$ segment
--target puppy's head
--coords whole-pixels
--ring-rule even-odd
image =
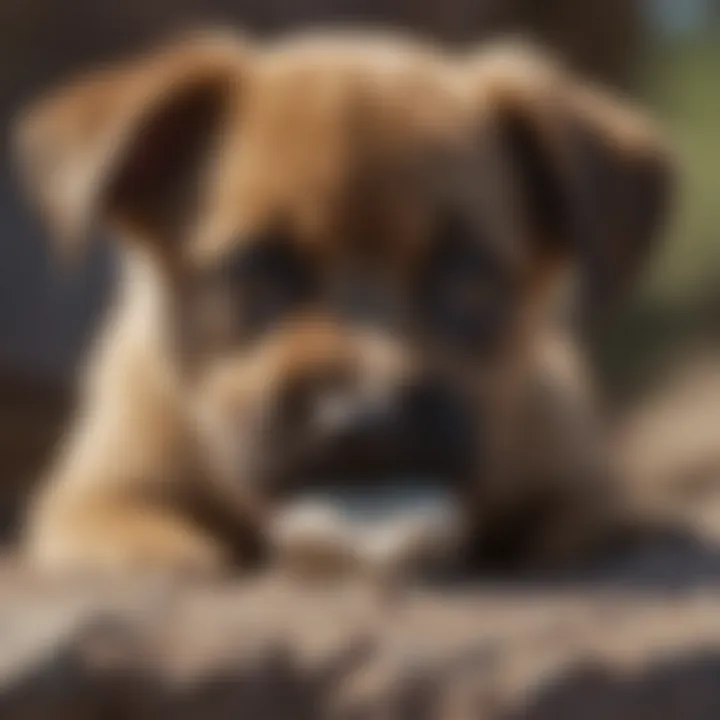
[[[514,48],[492,48],[463,58],[397,39],[344,37],[297,39],[259,47],[231,39],[202,37],[91,77],[38,104],[20,123],[20,163],[43,209],[68,244],[96,223],[118,235],[127,257],[144,268],[162,299],[161,332],[169,363],[181,380],[183,401],[205,453],[210,475],[242,502],[260,501],[287,514],[310,490],[341,515],[361,497],[364,510],[388,506],[388,488],[431,486],[458,510],[487,473],[495,421],[541,300],[568,267],[579,269],[588,308],[600,309],[630,285],[650,250],[667,196],[670,162],[655,133],[636,112],[580,82],[536,53]],[[355,501],[337,500],[350,487]]]

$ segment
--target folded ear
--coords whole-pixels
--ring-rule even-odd
[[[203,172],[229,113],[237,101],[247,62],[245,46],[231,38],[205,34],[178,42],[153,54],[109,68],[64,87],[35,104],[18,118],[15,140],[19,170],[28,190],[66,249],[76,247],[95,224],[120,226],[136,237],[167,243],[191,223],[201,195]]]
[[[593,316],[606,309],[634,284],[660,237],[662,226],[668,215],[674,176],[674,161],[659,132],[643,114],[612,95],[578,79],[541,54],[527,48],[507,47],[491,49],[477,60],[483,96],[491,121],[498,133],[502,150],[510,160],[510,176],[527,220],[525,231],[539,259],[551,262],[574,258],[582,274],[583,310]]]

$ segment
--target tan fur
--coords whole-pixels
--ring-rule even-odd
[[[545,59],[523,49],[489,48],[468,58],[393,37],[300,37],[254,47],[249,41],[210,37],[194,38],[62,90],[21,117],[19,143],[22,170],[50,222],[66,241],[75,240],[95,224],[110,226],[121,238],[121,292],[88,365],[79,416],[28,517],[28,547],[33,558],[48,567],[141,568],[216,570],[230,561],[230,550],[211,519],[197,507],[228,506],[238,526],[263,525],[264,499],[249,477],[236,484],[224,482],[199,448],[201,432],[189,414],[187,393],[166,347],[170,299],[165,278],[198,271],[281,218],[321,268],[352,266],[359,247],[387,268],[388,314],[413,278],[426,246],[434,208],[449,201],[502,243],[498,250],[522,282],[522,313],[496,365],[485,373],[467,363],[455,369],[469,396],[492,389],[496,458],[485,464],[494,479],[476,498],[478,521],[519,501],[527,489],[548,480],[587,499],[583,478],[607,478],[576,347],[559,323],[545,315],[543,303],[571,258],[584,259],[572,239],[543,237],[541,229],[524,227],[525,213],[509,189],[521,182],[502,154],[500,134],[506,113],[512,112],[532,129],[568,202],[595,215],[587,220],[612,248],[609,261],[615,276],[635,268],[634,242],[645,244],[645,228],[630,217],[633,207],[594,207],[594,187],[585,198],[587,159],[573,142],[567,121],[582,129],[614,171],[651,168],[666,181],[670,164],[656,133],[636,113],[600,91],[590,90]],[[311,366],[322,376],[341,366],[381,386],[413,371],[419,357],[396,338],[373,332],[359,333],[322,315],[300,318],[240,355],[218,359],[199,392],[214,423],[224,410],[259,423],[263,398]],[[189,154],[180,171],[158,172],[158,188],[142,186],[143,138],[157,116],[173,124],[173,103],[190,87],[189,108],[215,128],[199,156]],[[173,126],[188,147],[196,140],[182,116]],[[560,555],[571,541],[565,535],[539,554]],[[219,107],[209,119],[202,116],[208,86]],[[550,386],[536,408],[531,388]],[[530,442],[522,425],[544,434]],[[642,214],[660,215],[664,200]],[[627,187],[632,190],[646,181],[644,174]],[[214,425],[206,431],[219,443]]]

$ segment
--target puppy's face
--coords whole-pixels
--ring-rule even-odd
[[[330,497],[351,486],[366,495],[420,479],[461,499],[481,485],[492,451],[493,431],[541,301],[557,274],[573,262],[585,277],[586,304],[593,307],[628,283],[647,250],[662,201],[668,164],[652,132],[632,113],[579,84],[548,63],[515,50],[493,50],[463,59],[397,40],[344,38],[297,40],[263,48],[205,39],[188,43],[63,92],[29,116],[22,140],[28,171],[55,220],[68,238],[97,217],[121,233],[128,254],[150,268],[153,284],[161,289],[163,343],[182,390],[183,407],[195,428],[212,476],[240,501],[287,508],[314,489]]]
[[[237,121],[229,123],[215,171],[206,213],[184,261],[176,317],[179,358],[185,365],[196,417],[215,449],[212,454],[232,483],[250,482],[253,489],[283,496],[310,485],[377,481],[428,474],[455,485],[467,479],[481,440],[476,393],[497,362],[505,362],[522,303],[524,260],[507,211],[497,190],[499,160],[481,137],[472,98],[457,85],[455,74],[437,59],[403,52],[383,58],[358,48],[343,51],[304,46],[270,53],[257,59]]]

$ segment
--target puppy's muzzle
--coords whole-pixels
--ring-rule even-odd
[[[282,562],[304,573],[355,571],[412,572],[425,570],[436,564],[446,564],[462,542],[466,525],[462,491],[474,459],[473,422],[459,399],[440,386],[428,382],[397,388],[390,396],[378,397],[362,394],[315,396],[314,416],[305,416],[305,431],[314,421],[316,435],[288,472],[290,477],[278,498],[277,509],[270,526],[269,541]]]

